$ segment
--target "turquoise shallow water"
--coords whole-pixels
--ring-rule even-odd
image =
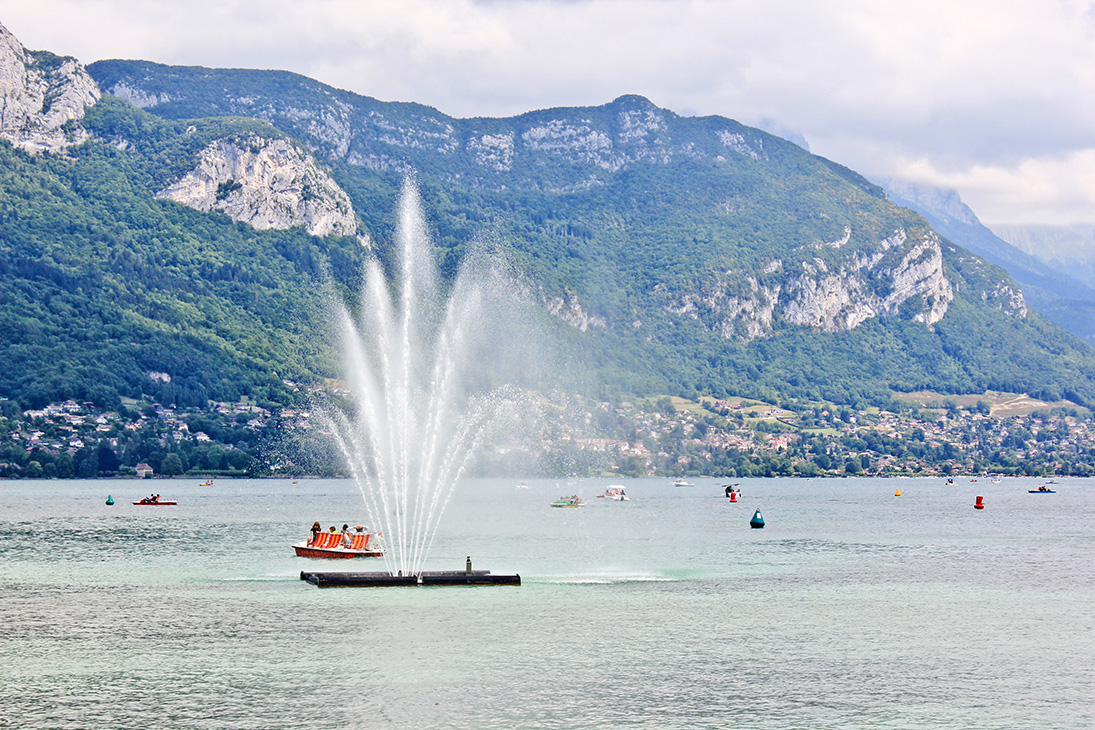
[[[740,480],[742,503],[725,500],[718,480],[697,480],[694,488],[675,488],[666,480],[628,480],[629,503],[595,499],[609,481],[554,482],[470,481],[461,485],[444,516],[428,568],[461,569],[469,553],[478,568],[522,575],[522,587],[318,589],[298,579],[301,569],[380,569],[379,561],[318,562],[294,557],[291,548],[315,519],[326,525],[365,521],[357,490],[347,481],[225,481],[204,489],[195,480],[2,482],[0,495],[0,728],[1093,728],[1095,718],[1095,480],[1062,480],[1055,495],[1027,495],[1041,480],[907,480]],[[143,508],[129,504],[152,489],[180,501],[179,507]],[[583,509],[550,509],[551,500],[577,491],[589,504]],[[757,506],[768,523],[762,531],[747,527]],[[978,494],[985,496],[985,511],[971,508]]]

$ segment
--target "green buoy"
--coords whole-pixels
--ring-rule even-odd
[[[761,514],[759,509],[757,509],[749,523],[751,528],[757,528],[755,529],[763,528],[765,524],[764,519]]]
[[[108,496],[105,503],[107,505],[113,505],[114,503],[114,499],[113,501],[112,495],[108,495]]]

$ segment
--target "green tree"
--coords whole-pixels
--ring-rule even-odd
[[[177,453],[169,453],[164,458],[160,466],[160,473],[165,476],[176,476],[180,475],[184,472],[182,459]]]

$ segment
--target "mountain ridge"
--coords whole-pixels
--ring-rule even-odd
[[[0,378],[0,396],[33,402],[64,397],[169,397],[195,403],[249,391],[274,404],[293,402],[285,380],[317,383],[338,373],[327,343],[321,342],[323,298],[352,292],[367,254],[390,263],[396,195],[405,175],[412,172],[424,198],[443,271],[450,275],[476,238],[491,237],[527,275],[572,359],[569,384],[595,392],[756,395],[849,403],[885,399],[891,389],[951,392],[1016,391],[1095,402],[1091,351],[1029,310],[1020,291],[1002,269],[939,237],[921,216],[891,204],[882,189],[855,172],[760,130],[720,117],[682,117],[631,94],[601,106],[538,110],[506,119],[455,120],[420,104],[379,102],[290,73],[177,67],[132,61],[100,61],[87,67],[97,84],[143,105],[142,109],[108,92],[76,123],[89,136],[62,155],[34,157],[0,145],[7,172],[0,190],[0,243],[6,268],[3,351],[14,367]],[[261,230],[229,207],[207,213],[156,197],[200,167],[211,148],[214,167],[254,138],[259,148],[284,144],[309,152],[302,158],[346,194],[359,239],[348,228],[310,229],[302,218],[283,228]],[[205,182],[205,198],[238,194],[250,182],[231,175]],[[69,311],[94,311],[75,326]]]
[[[281,112],[259,92],[262,80],[252,74],[191,67],[181,69],[140,62],[100,61],[89,68],[103,86],[144,102],[146,110],[167,106],[164,115],[203,113],[238,114],[258,108],[263,118],[289,134],[301,135],[315,152],[379,172],[422,168],[422,139],[430,139],[429,155],[451,157],[463,154],[478,164],[480,175],[473,179],[441,169],[438,174],[444,180],[495,190],[513,187],[540,189],[554,194],[573,192],[608,183],[608,177],[642,162],[666,165],[679,161],[725,162],[730,155],[758,162],[782,154],[800,154],[800,149],[790,142],[722,117],[681,118],[638,95],[624,95],[600,107],[535,110],[505,119],[455,119],[419,104],[408,108],[420,117],[428,117],[430,129],[444,130],[436,135],[411,134],[377,110],[388,108],[376,100],[330,89],[305,78],[274,72],[268,77],[280,90],[283,80],[290,80],[298,92],[303,88],[312,98],[331,99],[325,111],[301,113],[295,105]],[[748,315],[739,327],[725,320],[715,326],[723,332],[745,331],[748,339],[765,333],[781,295],[791,323],[816,324],[829,331],[849,327],[879,313],[890,313],[911,296],[923,296],[933,303],[915,316],[931,323],[943,315],[952,292],[943,272],[938,243],[924,238],[935,262],[913,282],[906,282],[880,297],[865,291],[862,280],[843,285],[851,275],[847,266],[832,275],[821,258],[805,264],[787,287],[762,287],[753,279],[737,292],[721,295],[729,284],[719,280],[705,296],[688,295],[666,304],[681,314],[694,314],[702,301],[711,315],[733,311]],[[314,133],[318,121],[337,113],[344,118],[373,117],[373,131],[344,135],[332,149],[328,135]],[[158,72],[168,78],[204,79],[218,91],[188,106],[183,95],[167,93],[163,84],[148,81]],[[545,160],[563,163],[554,185],[545,181],[550,176],[507,176],[505,184],[484,182],[487,176],[545,164]],[[360,137],[372,134],[390,148],[402,147],[408,162],[394,165],[388,156],[355,154]],[[883,196],[880,189],[851,171],[823,160],[827,168],[872,196]],[[878,238],[886,249],[890,240],[909,238],[903,229]],[[773,258],[761,265],[781,268],[785,261]],[[861,260],[851,265],[852,272],[871,266]]]

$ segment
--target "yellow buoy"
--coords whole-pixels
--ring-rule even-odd
[[[897,489],[894,496],[901,496],[901,492],[900,489]]]

